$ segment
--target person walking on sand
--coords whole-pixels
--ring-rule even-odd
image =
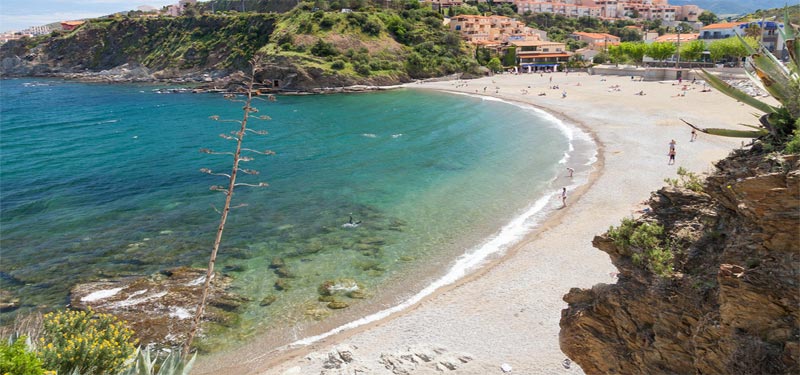
[[[673,139],[672,139],[669,144],[670,151],[674,150],[676,145],[676,141]]]
[[[564,186],[562,189],[561,196],[562,204],[562,208],[565,207],[566,207],[566,200],[567,198],[566,189]]]
[[[675,161],[675,157],[676,153],[675,148],[671,148],[668,155],[669,155],[669,160],[668,165],[673,165]]]
[[[697,133],[695,129],[692,129],[691,133],[691,137],[690,142],[694,142],[697,138]]]
[[[566,168],[568,172],[568,177],[573,177],[574,169],[572,168],[568,167]]]

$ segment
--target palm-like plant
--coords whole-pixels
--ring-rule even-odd
[[[713,87],[723,93],[764,113],[759,119],[760,126],[745,125],[753,130],[737,130],[713,128],[701,128],[682,120],[689,125],[701,132],[714,135],[748,138],[758,138],[774,144],[784,144],[798,126],[798,118],[800,118],[800,72],[797,67],[800,57],[800,44],[795,40],[799,31],[794,29],[788,18],[788,11],[784,13],[785,27],[780,31],[784,39],[789,53],[790,61],[786,64],[782,63],[759,42],[757,49],[753,48],[739,35],[739,39],[748,51],[749,56],[746,68],[746,74],[757,86],[768,93],[782,105],[777,107],[761,101],[730,85],[709,72],[702,70],[702,77]]]

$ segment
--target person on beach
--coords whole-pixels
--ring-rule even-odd
[[[572,168],[568,167],[566,168],[568,172],[568,177],[573,177],[574,169]]]
[[[676,145],[676,141],[673,139],[672,139],[669,144],[669,147],[671,151],[675,149]]]
[[[695,129],[692,129],[691,133],[691,137],[690,142],[694,142],[697,138],[697,133]]]
[[[669,160],[668,165],[673,165],[675,161],[675,158],[676,152],[674,148],[671,148],[668,155],[669,155]]]
[[[561,196],[562,204],[562,208],[565,207],[566,207],[566,200],[567,198],[566,189],[564,186],[562,189]]]

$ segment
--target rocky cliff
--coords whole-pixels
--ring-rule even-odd
[[[249,62],[256,53],[264,57],[261,82],[264,87],[293,91],[310,91],[354,85],[393,85],[419,78],[427,78],[459,73],[480,73],[473,53],[458,36],[443,25],[441,15],[431,9],[411,6],[404,10],[363,8],[359,11],[340,12],[336,9],[322,11],[305,2],[285,13],[223,12],[176,17],[119,17],[91,19],[73,31],[57,31],[48,36],[25,38],[0,45],[0,77],[17,76],[52,76],[99,81],[123,82],[136,81],[203,82],[214,88],[224,87],[233,73],[249,70]]]
[[[628,222],[628,238],[620,226],[594,239],[593,246],[608,253],[619,271],[618,282],[613,285],[599,284],[588,290],[573,289],[563,298],[570,306],[562,311],[560,341],[562,350],[589,374],[800,374],[800,156],[768,154],[757,143],[752,150],[739,150],[717,164],[718,169],[697,192],[680,186],[666,187],[654,193],[649,201],[650,208],[639,220]],[[634,229],[663,227],[663,232],[648,231]],[[655,267],[661,261],[667,268]]]

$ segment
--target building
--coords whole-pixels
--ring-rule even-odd
[[[529,12],[534,13],[552,13],[574,18],[586,16],[611,20],[615,19],[638,18],[650,20],[659,19],[667,23],[676,21],[695,22],[702,11],[698,6],[694,5],[675,6],[669,5],[667,0],[511,0],[517,7],[519,13]]]
[[[697,40],[700,34],[701,33],[683,33],[679,34],[665,34],[655,38],[654,42],[669,42],[673,43],[684,42],[688,42],[693,40]]]
[[[505,42],[510,37],[526,40],[540,40],[540,36],[542,32],[526,26],[523,22],[504,16],[494,16],[461,15],[450,18],[449,25],[451,30],[456,31],[467,41],[473,44],[488,44]]]
[[[751,27],[756,27],[760,29],[761,33],[761,42],[765,47],[777,57],[784,58],[788,52],[785,49],[785,43],[781,31],[784,27],[783,23],[772,21],[753,21],[751,22],[738,22],[718,23],[705,26],[700,30],[699,39],[704,41],[708,44],[715,40],[733,37],[737,34],[743,36],[747,34],[747,29]]]
[[[182,15],[185,11],[188,6],[192,6],[196,4],[197,0],[180,0],[177,4],[171,5],[167,7],[166,15],[167,15],[176,17]]]
[[[603,33],[573,32],[575,33],[570,34],[570,37],[576,40],[586,42],[588,48],[597,49],[606,49],[610,45],[620,45],[620,37],[609,34]]]
[[[571,55],[566,49],[566,45],[563,43],[546,41],[520,40],[518,41],[509,41],[509,46],[515,46],[518,64],[522,71],[551,70],[556,70],[558,65],[567,63]]]

